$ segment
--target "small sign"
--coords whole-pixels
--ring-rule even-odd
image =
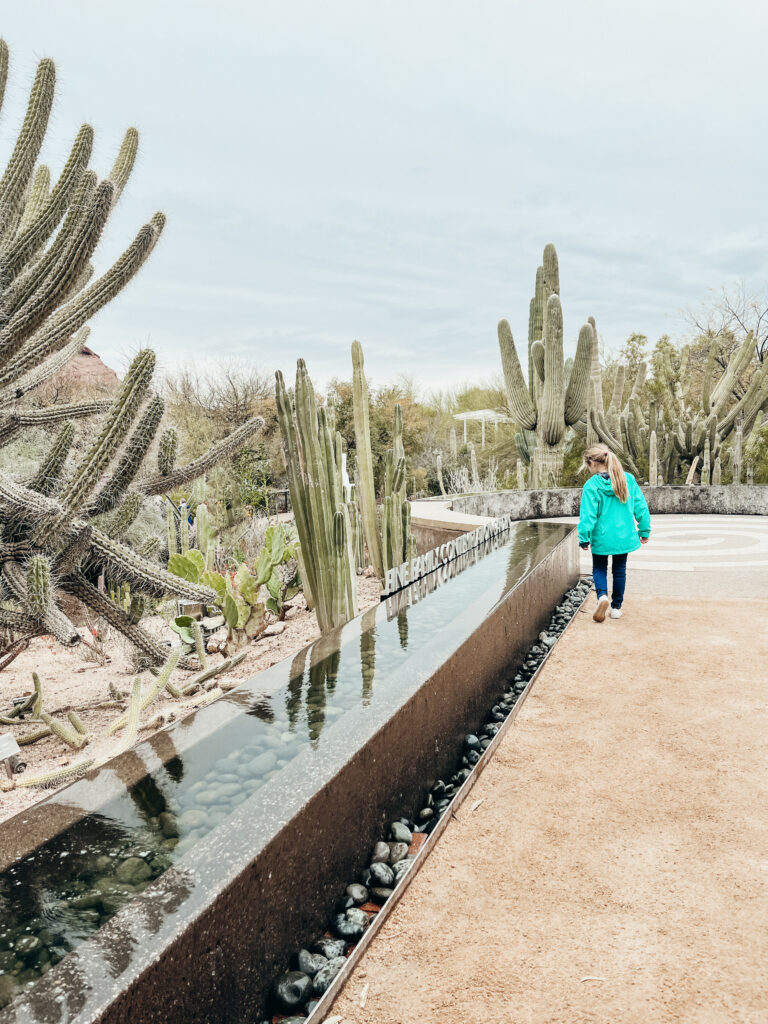
[[[0,761],[16,756],[20,753],[20,748],[14,737],[11,733],[0,734]]]

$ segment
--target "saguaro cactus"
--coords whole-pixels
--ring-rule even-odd
[[[324,408],[318,410],[314,390],[303,360],[298,360],[293,400],[286,390],[282,373],[276,373],[276,396],[292,501],[301,548],[302,574],[305,588],[316,611],[320,628],[323,633],[357,615],[356,562],[342,480],[342,445],[340,433],[332,438]]]
[[[559,272],[556,251],[551,244],[545,247],[542,266],[537,270],[535,295],[531,303],[529,319],[529,386],[525,382],[509,324],[505,319],[499,323],[498,334],[508,403],[513,415],[523,431],[536,431],[536,443],[532,456],[532,486],[548,486],[559,483],[562,472],[566,431],[585,415],[593,361],[594,331],[591,324],[585,324],[580,331],[572,372],[566,388],[564,381],[563,358],[563,325],[559,291]]]

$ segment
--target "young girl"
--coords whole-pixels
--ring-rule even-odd
[[[593,619],[598,622],[604,621],[610,602],[612,618],[620,619],[626,580],[626,564],[628,554],[647,542],[650,534],[650,514],[645,498],[633,475],[625,472],[615,454],[602,445],[590,447],[585,453],[583,468],[588,469],[592,475],[582,489],[578,533],[581,549],[592,547],[593,575],[598,601]],[[612,558],[613,592],[609,603],[607,584],[608,556]]]

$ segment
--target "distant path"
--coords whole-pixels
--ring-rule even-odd
[[[768,812],[768,640],[764,601],[726,599],[766,588],[768,561],[766,521],[736,517],[655,517],[654,544],[634,558],[625,618],[597,625],[585,613],[567,631],[495,757],[349,981],[333,1010],[348,1024],[668,1024],[764,1024],[768,1019]],[[364,1010],[358,1005],[365,985],[369,985]]]

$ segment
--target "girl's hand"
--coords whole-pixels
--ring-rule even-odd
[[[649,541],[649,537],[640,537],[640,542],[642,545],[646,545]]]

